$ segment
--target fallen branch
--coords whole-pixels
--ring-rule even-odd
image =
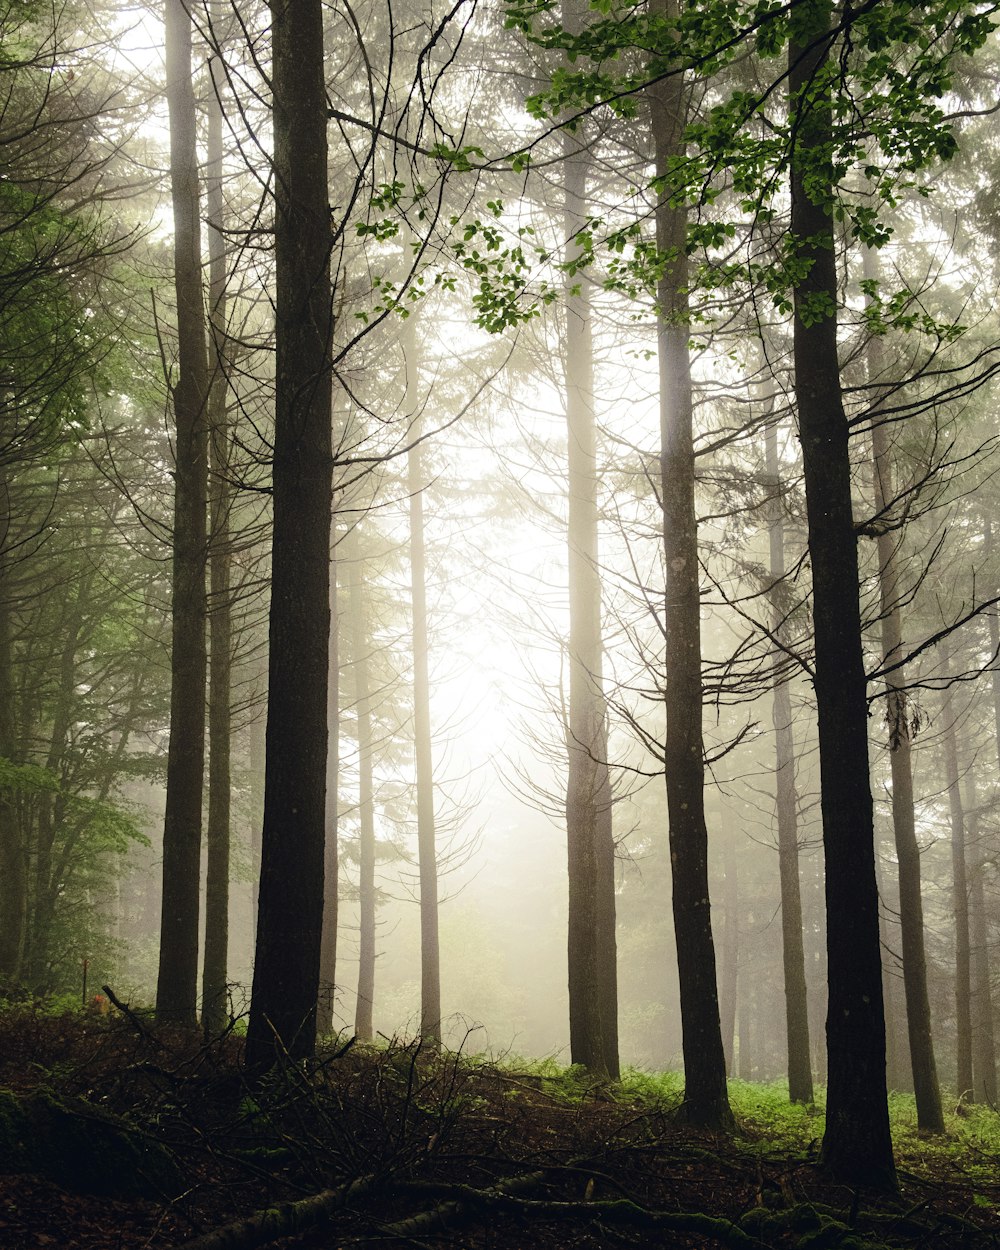
[[[510,1186],[501,1183],[491,1189],[479,1190],[460,1184],[433,1185],[434,1192],[444,1199],[438,1206],[389,1225],[379,1226],[383,1236],[403,1237],[418,1236],[453,1221],[472,1218],[490,1210],[519,1215],[527,1219],[580,1220],[650,1229],[694,1232],[712,1237],[735,1250],[762,1250],[763,1243],[728,1220],[696,1212],[666,1212],[647,1209],[628,1199],[574,1202],[520,1198],[510,1192]],[[426,1192],[431,1186],[420,1183],[419,1188]]]
[[[129,1005],[121,1002],[109,985],[101,986],[103,992],[115,1008],[125,1016],[145,1039],[152,1042],[160,1047],[162,1044],[132,1010]]]
[[[235,1220],[182,1245],[184,1250],[249,1250],[301,1232],[323,1222],[335,1212],[370,1189],[376,1181],[376,1177],[369,1175],[334,1189],[327,1189],[309,1197],[297,1201],[278,1204],[256,1212],[246,1218]]]

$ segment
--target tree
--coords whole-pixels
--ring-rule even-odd
[[[418,395],[418,372],[416,340],[411,318],[405,324],[404,351],[406,410],[414,424],[407,456],[407,485],[409,496],[409,526],[413,664],[413,713],[416,792],[421,946],[421,1037],[433,1047],[441,1041],[441,1006],[438,878],[436,842],[432,736],[430,714],[429,651],[423,497],[425,483],[421,457],[420,423],[417,417]]]
[[[324,70],[323,8],[319,0],[273,0],[271,5],[276,279],[276,400],[272,480],[273,524],[264,815],[256,954],[246,1055],[251,1069],[268,1068],[282,1052],[298,1058],[314,1050],[323,908],[326,799],[331,500],[332,478],[330,210],[327,159],[327,109]]]
[[[944,1124],[931,1029],[931,1019],[927,985],[920,856],[915,823],[911,739],[912,735],[903,644],[901,594],[898,565],[899,537],[893,533],[892,520],[895,492],[890,436],[876,409],[872,422],[873,476],[880,603],[882,660],[886,673],[886,718],[889,728],[889,746],[892,792],[892,820],[898,864],[902,964],[910,1058],[919,1127],[927,1132],[944,1133]],[[868,347],[870,381],[883,382],[884,367],[880,339],[873,337]],[[865,250],[865,278],[877,277],[873,254]]]
[[[657,286],[657,345],[661,434],[660,480],[666,577],[664,623],[666,680],[666,734],[664,754],[673,886],[673,911],[680,983],[685,1081],[684,1113],[691,1123],[707,1127],[727,1127],[732,1119],[726,1087],[726,1063],[721,1031],[708,884],[708,838],[705,818],[702,666],[700,631],[700,571],[695,504],[692,388],[688,345],[690,312],[686,238],[688,213],[674,201],[669,188],[669,172],[684,155],[688,101],[685,80],[675,66],[651,88],[650,99],[656,173],[662,184],[656,207],[656,246],[662,270]],[[658,11],[673,19],[678,13],[669,0]]]
[[[587,180],[590,163],[585,133],[563,131],[563,220],[567,243],[564,361],[567,443],[569,642],[569,695],[567,745],[566,819],[568,846],[568,968],[571,1059],[616,1080],[619,1074],[617,973],[611,783],[607,754],[607,712],[603,687],[602,598],[599,547],[599,517],[589,276],[574,273],[575,238],[588,222]],[[564,18],[567,29],[579,31],[579,12],[566,3]]]
[[[794,1102],[812,1103],[813,1096],[798,854],[797,804],[791,700],[788,679],[778,670],[775,675],[772,711],[775,739],[775,790],[782,919],[782,942],[786,1013],[789,1097]],[[765,463],[769,493],[768,520],[773,636],[780,646],[786,643],[787,631],[779,590],[786,573],[783,510],[775,423],[769,421],[765,427]]]
[[[202,997],[202,1024],[207,1037],[221,1031],[227,1019],[232,737],[232,613],[230,512],[233,506],[231,429],[228,408],[226,249],[224,232],[222,76],[215,56],[209,60],[209,91],[207,105],[207,211],[209,227],[209,304],[212,351],[212,365],[207,402],[211,480],[209,555],[209,588],[210,678],[208,715],[209,761],[205,927]]]
[[[795,387],[805,482],[815,644],[814,680],[819,734],[827,926],[828,986],[827,1042],[828,1062],[827,1115],[822,1151],[823,1163],[841,1180],[891,1189],[896,1185],[887,1107],[885,1043],[873,819],[867,740],[867,681],[862,650],[857,539],[852,510],[849,428],[843,405],[837,339],[838,285],[833,211],[832,120],[830,73],[832,5],[829,0],[806,0],[793,15],[788,54],[790,129],[791,230],[797,277],[793,287]]]
[[[177,306],[178,376],[171,389],[175,416],[175,435],[170,742],[168,751],[159,965],[156,998],[159,1017],[194,1028],[197,1014],[198,933],[207,664],[206,595],[208,432],[207,420],[208,365],[202,272],[196,107],[192,73],[192,23],[184,0],[165,0],[166,86],[170,121],[171,192],[174,221],[174,280]]]
[[[953,705],[951,659],[946,644],[941,643],[939,653],[943,684],[941,706],[944,765],[949,807],[952,866],[952,897],[955,937],[956,1076],[958,1097],[974,1098],[973,1066],[971,954],[968,868],[966,857],[966,840],[965,815],[962,797],[955,710]]]

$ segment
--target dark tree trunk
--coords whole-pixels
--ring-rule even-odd
[[[273,523],[264,817],[256,955],[247,1048],[247,1061],[253,1071],[269,1067],[283,1051],[295,1059],[314,1052],[324,897],[330,617],[331,447],[331,329],[330,236],[322,0],[271,0],[274,143],[276,295],[276,399],[273,474]]]
[[[438,882],[432,744],[430,711],[428,622],[426,599],[426,567],[423,493],[425,485],[418,423],[415,416],[419,405],[416,335],[411,320],[404,323],[403,343],[406,375],[406,409],[414,422],[411,432],[412,443],[407,456],[409,502],[413,664],[414,740],[416,781],[421,950],[421,1037],[431,1046],[439,1045],[441,1038],[441,1012]]]
[[[258,913],[260,870],[262,854],[261,840],[263,823],[266,744],[266,715],[263,707],[256,711],[249,732],[249,763],[250,773],[249,784],[250,796],[251,908],[254,940],[256,935]],[[260,678],[262,689],[255,694],[258,700],[266,700],[266,676],[262,673]]]
[[[944,1133],[944,1123],[933,1044],[925,956],[920,854],[915,825],[910,721],[905,668],[899,667],[886,675],[886,717],[889,733],[893,828],[898,867],[902,965],[910,1059],[919,1128],[930,1133]],[[886,530],[877,537],[881,619],[881,642],[883,662],[887,669],[899,663],[903,655],[902,618],[897,562],[898,535]],[[876,525],[888,521],[894,498],[893,467],[887,427],[876,416],[872,428],[873,471]],[[873,339],[869,349],[869,380],[879,380],[882,370],[879,341]],[[872,256],[865,252],[865,278],[877,278]]]
[[[966,773],[965,811],[969,857],[969,893],[971,1012],[974,1089],[975,1101],[997,1108],[996,1052],[984,882],[985,856],[980,829],[975,769],[970,765]]]
[[[684,1113],[691,1124],[720,1129],[733,1123],[726,1085],[726,1063],[721,1031],[708,882],[708,842],[705,816],[699,562],[694,490],[693,412],[689,350],[688,271],[686,257],[686,212],[662,193],[656,207],[656,245],[665,262],[657,288],[661,442],[661,477],[666,585],[665,606],[666,723],[665,764],[673,887],[673,915],[677,949],[685,1081]],[[683,155],[687,97],[681,73],[662,78],[649,92],[657,176],[668,179],[672,162]],[[661,0],[659,11],[673,16],[673,0]]]
[[[971,949],[969,918],[969,889],[966,856],[965,814],[961,795],[956,726],[950,681],[951,671],[950,658],[943,644],[938,649],[944,682],[941,703],[943,747],[951,829],[952,879],[952,903],[955,931],[956,1072],[958,1097],[974,1099],[971,1005]]]
[[[227,302],[224,223],[222,113],[219,96],[224,84],[216,57],[209,64],[211,78],[207,101],[208,125],[207,208],[208,212],[209,290],[212,366],[208,398],[209,447],[211,468],[209,566],[210,589],[209,774],[205,935],[202,994],[202,1025],[207,1037],[221,1032],[228,1019],[227,1005],[231,797],[231,722],[232,614],[230,566],[231,559],[229,515],[232,503],[230,480],[230,427],[227,408],[226,318]]]
[[[789,45],[789,85],[794,145],[791,156],[791,227],[804,275],[794,289],[794,346],[795,386],[806,490],[809,552],[812,566],[816,701],[818,717],[827,922],[828,992],[827,1037],[828,1067],[827,1119],[822,1151],[823,1164],[839,1180],[886,1189],[897,1187],[887,1109],[884,1023],[872,800],[869,777],[866,675],[862,649],[857,542],[851,506],[851,470],[847,423],[842,400],[837,345],[837,277],[832,209],[833,175],[828,162],[832,111],[828,92],[820,87],[830,51],[827,39],[832,7],[828,0],[808,0],[798,9],[796,36]]]
[[[723,904],[724,922],[720,976],[720,1023],[728,1075],[735,1075],[735,1040],[737,1003],[740,985],[739,970],[739,874],[735,838],[728,839],[725,859]]]
[[[566,801],[569,900],[568,919],[568,968],[571,1060],[595,1072],[617,1079],[619,1072],[612,796],[607,756],[606,707],[603,688],[602,598],[599,565],[599,518],[590,297],[586,278],[567,276],[564,359],[568,459],[569,708],[567,745],[568,761]],[[578,134],[564,134],[564,224],[570,257],[577,251],[574,239],[587,220],[586,184],[590,158]]]
[[[361,555],[357,523],[349,531],[346,559],[350,616],[357,734],[359,781],[359,962],[355,1032],[362,1040],[369,1040],[374,1036],[373,1019],[376,951],[375,844],[372,726],[369,665],[369,642],[364,603]]]
[[[331,529],[330,546],[331,554],[329,596],[330,616],[330,635],[328,661],[327,719],[328,733],[326,778],[324,860],[324,895],[320,958],[320,984],[317,1028],[322,1035],[335,1032],[336,974],[339,903],[339,764],[340,738],[339,725],[340,703],[339,682],[340,630],[338,610],[338,591],[337,522],[335,505]]]
[[[174,264],[178,336],[178,377],[173,389],[175,421],[175,491],[173,545],[171,700],[164,825],[162,904],[156,1008],[160,1018],[191,1027],[196,1025],[197,1006],[199,906],[207,661],[206,630],[206,531],[208,440],[206,412],[208,364],[202,282],[196,110],[192,76],[191,19],[183,0],[165,0],[166,81],[170,123],[171,188],[174,223]]]
[[[786,1011],[786,1041],[790,1101],[812,1103],[813,1097],[799,866],[797,804],[791,699],[788,681],[779,674],[774,683],[772,713],[775,736],[775,785],[782,924],[783,975]],[[765,427],[766,474],[770,493],[768,522],[772,610],[771,628],[774,637],[780,644],[787,632],[778,590],[785,576],[784,529],[776,429],[771,421]]]
[[[0,993],[16,986],[20,976],[27,910],[27,867],[21,827],[16,806],[9,793],[0,790]],[[8,557],[6,553],[10,523],[10,515],[7,483],[0,471],[0,758],[15,760],[17,755],[13,650]]]

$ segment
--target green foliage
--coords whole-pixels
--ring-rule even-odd
[[[0,756],[0,793],[5,792],[10,798],[33,799],[43,794],[57,796],[61,799],[66,824],[73,826],[75,837],[84,841],[90,853],[96,855],[106,852],[124,854],[132,843],[149,846],[149,839],[139,828],[137,814],[111,803],[68,791],[59,777],[46,768],[32,764],[18,764]]]
[[[688,253],[700,257],[693,269],[693,286],[707,293],[742,288],[766,291],[780,315],[792,312],[791,290],[800,288],[808,268],[799,240],[772,240],[772,256],[739,255],[733,241],[768,229],[780,216],[793,151],[806,188],[862,245],[882,247],[894,233],[887,216],[907,190],[929,195],[932,188],[918,177],[928,167],[953,156],[958,145],[943,100],[952,87],[955,63],[982,48],[994,26],[995,4],[939,0],[918,7],[894,2],[836,10],[840,24],[826,32],[827,5],[810,3],[787,7],[774,0],[718,0],[708,5],[685,5],[674,19],[656,15],[630,0],[596,0],[584,29],[571,33],[552,17],[556,7],[547,0],[510,0],[506,23],[543,49],[560,51],[566,61],[552,70],[548,85],[528,100],[528,111],[536,118],[573,125],[573,115],[604,107],[619,116],[634,117],[643,94],[658,77],[682,73],[695,80],[716,79],[707,107],[686,127],[686,148],[649,187],[672,204],[698,206],[689,228]],[[602,245],[609,258],[607,286],[632,298],[654,296],[656,281],[673,259],[660,254],[638,222],[609,232]],[[832,53],[798,100],[787,102],[783,67],[779,62],[792,40],[804,45],[828,39]],[[872,329],[894,327],[942,338],[957,331],[918,314],[899,310],[909,295],[903,291],[869,307]],[[833,140],[825,145],[799,141],[813,116],[828,116]],[[806,324],[823,321],[835,311],[824,296],[799,301]],[[734,64],[753,52],[762,77],[751,85]]]

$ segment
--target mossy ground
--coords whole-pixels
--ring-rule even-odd
[[[271,1244],[313,1250],[406,1246],[507,1250],[607,1247],[772,1247],[776,1250],[866,1250],[1000,1247],[1000,1117],[988,1109],[962,1109],[940,1141],[917,1134],[911,1100],[894,1096],[892,1110],[902,1193],[892,1200],[832,1185],[817,1164],[823,1110],[790,1106],[782,1086],[732,1083],[731,1095],[741,1131],[725,1139],[690,1130],[674,1120],[682,1086],[677,1076],[628,1073],[620,1086],[608,1086],[557,1064],[435,1057],[413,1046],[333,1048],[307,1067],[293,1066],[252,1090],[241,1076],[241,1040],[234,1034],[206,1046],[195,1038],[157,1031],[144,1037],[127,1020],[21,1010],[0,1014],[0,1208],[0,1245],[9,1250],[54,1246],[75,1250],[159,1250],[174,1247],[254,1211],[353,1186],[323,1223]]]

